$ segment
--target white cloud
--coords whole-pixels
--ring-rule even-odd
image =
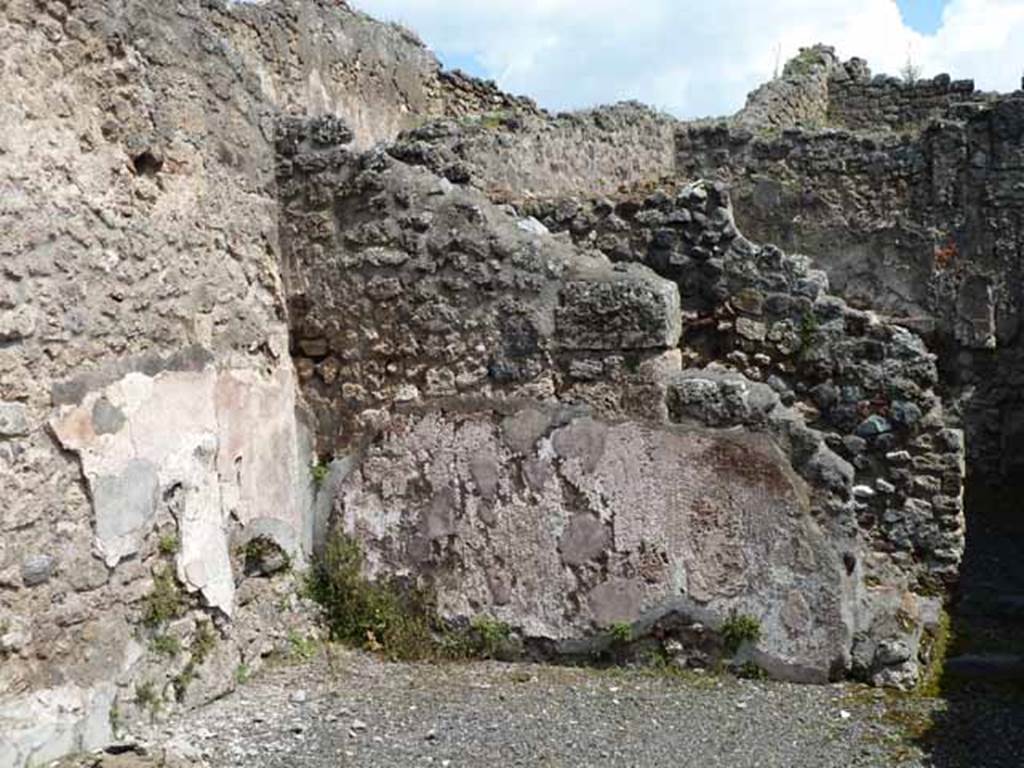
[[[982,89],[1016,90],[1024,64],[1024,0],[952,0],[944,12],[942,26],[934,36],[923,36],[905,26],[894,0],[716,0],[415,0],[354,0],[358,7],[382,19],[400,21],[411,27],[446,58],[474,57],[504,89],[531,96],[550,109],[576,108],[634,98],[685,117],[728,114],[742,106],[746,93],[771,76],[778,56],[784,61],[802,46],[822,42],[836,46],[840,57],[861,56],[878,72],[898,73],[910,56],[927,75],[945,71],[956,77],[974,77]]]
[[[924,41],[922,60],[930,69],[948,71],[953,77],[973,77],[982,89],[1007,91],[1019,88],[1024,70],[1024,0],[953,0],[944,12],[942,27],[935,36]]]

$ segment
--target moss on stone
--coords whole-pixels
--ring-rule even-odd
[[[328,477],[330,473],[330,468],[329,464],[321,462],[316,462],[310,466],[310,471],[314,484],[317,489],[321,488]]]

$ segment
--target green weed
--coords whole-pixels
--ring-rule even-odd
[[[609,629],[609,633],[614,643],[619,644],[625,644],[631,642],[633,638],[633,632],[632,625],[627,622],[615,622]]]
[[[331,638],[362,648],[383,653],[390,658],[398,660],[432,658],[438,655],[438,645],[432,636],[432,606],[424,593],[411,587],[404,587],[396,582],[372,583],[363,576],[364,555],[358,543],[344,534],[336,533],[327,544],[323,557],[311,569],[307,578],[307,590],[310,597],[320,604]]]
[[[185,600],[181,589],[171,568],[168,567],[154,573],[154,583],[152,591],[145,597],[143,608],[143,621],[147,626],[156,627],[181,616],[185,608]]]
[[[182,650],[181,642],[176,637],[166,634],[159,634],[152,638],[150,645],[151,650],[155,653],[165,655],[172,658],[178,656]]]
[[[161,535],[158,541],[158,550],[161,555],[166,556],[172,556],[178,553],[180,549],[180,540],[176,532],[172,532]]]
[[[734,655],[744,643],[748,642],[753,644],[759,641],[761,637],[761,626],[759,620],[754,617],[744,614],[738,614],[733,612],[723,624],[720,632],[726,652],[730,655]]]

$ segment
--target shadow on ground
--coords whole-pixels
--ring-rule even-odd
[[[985,488],[970,491],[967,501],[967,546],[959,589],[951,608],[950,652],[939,684],[941,699],[931,718],[931,725],[919,736],[918,745],[927,755],[926,764],[939,768],[1024,768],[1024,486],[995,492]]]

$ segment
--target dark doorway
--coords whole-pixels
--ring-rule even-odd
[[[1021,768],[1024,764],[1024,477],[985,482],[969,476],[966,501],[967,541],[960,582],[950,606],[950,651],[940,683],[941,700],[933,711],[931,727],[924,734],[921,745],[935,768]]]

